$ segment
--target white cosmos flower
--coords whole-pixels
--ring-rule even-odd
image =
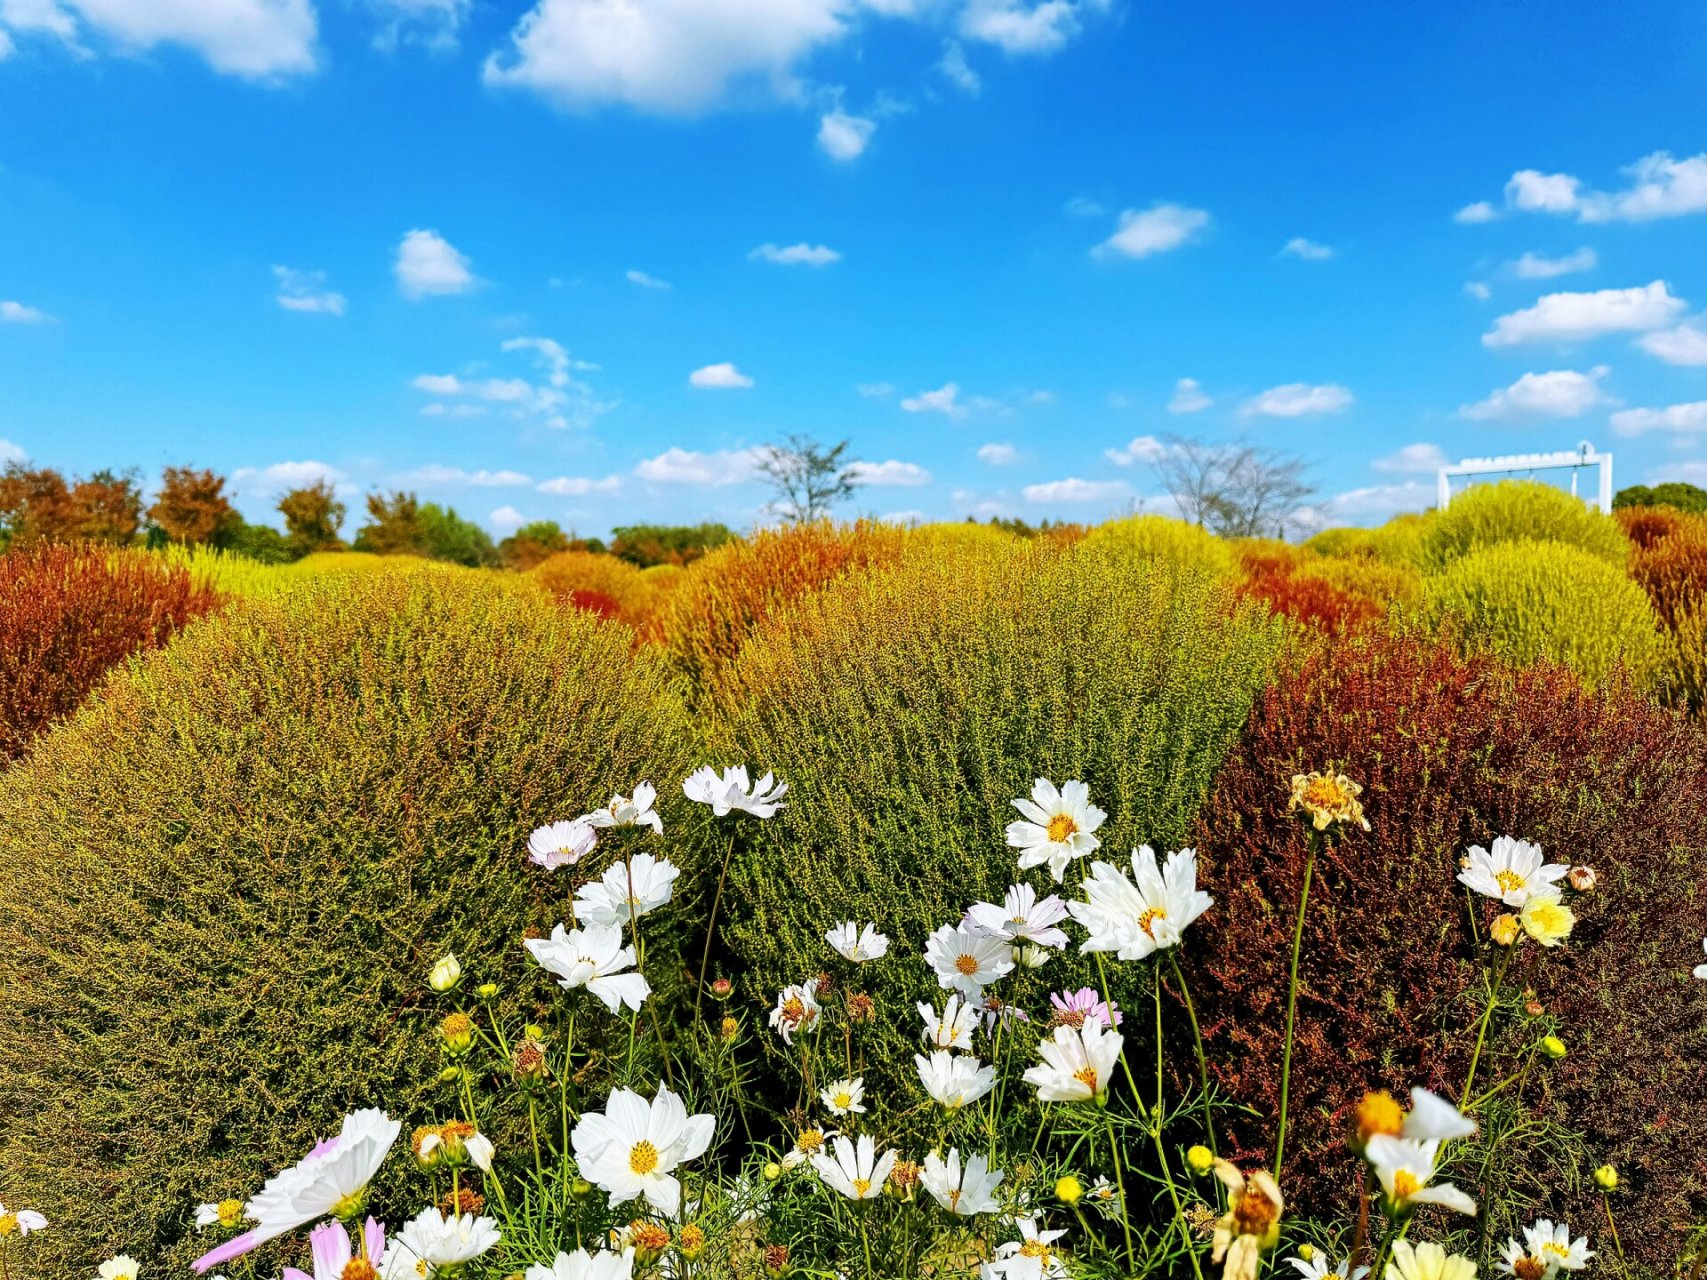
[[[928,1002],[919,1002],[916,1007],[924,1025],[922,1036],[925,1043],[936,1048],[970,1050],[974,1032],[980,1020],[980,1009],[972,1000],[964,999],[958,994],[950,994],[941,1013]]]
[[[701,1156],[709,1146],[715,1131],[715,1116],[706,1113],[689,1117],[681,1100],[666,1087],[661,1087],[651,1103],[634,1091],[618,1088],[611,1093],[604,1112],[586,1112],[570,1137],[582,1175],[605,1190],[613,1206],[643,1195],[653,1208],[670,1217],[680,1208],[681,1186],[672,1173],[679,1165]]]
[[[863,1104],[864,1089],[862,1076],[834,1081],[820,1092],[821,1101],[834,1115],[863,1114],[866,1110]]]
[[[877,930],[875,924],[860,925],[853,921],[844,921],[833,928],[825,935],[827,944],[845,958],[858,964],[883,957],[888,951],[889,939]]]
[[[585,817],[555,822],[538,828],[531,835],[527,845],[530,861],[549,870],[555,870],[576,863],[596,846],[599,834]]]
[[[97,1271],[101,1280],[136,1280],[141,1265],[128,1254],[120,1254],[100,1264]]]
[[[33,1210],[9,1211],[0,1203],[0,1223],[9,1217],[19,1236],[26,1236],[32,1232],[45,1229],[48,1224],[46,1219],[40,1212]],[[217,1206],[215,1206],[215,1221],[217,1221]],[[201,1212],[198,1208],[198,1223]]]
[[[1429,1185],[1434,1173],[1439,1141],[1396,1138],[1386,1134],[1375,1134],[1366,1143],[1366,1155],[1376,1174],[1391,1210],[1397,1213],[1408,1213],[1420,1204],[1434,1204],[1472,1216],[1477,1212],[1475,1201],[1452,1183]]]
[[[1154,850],[1146,844],[1130,855],[1135,882],[1112,864],[1096,861],[1082,886],[1087,900],[1068,903],[1068,909],[1090,935],[1080,946],[1081,953],[1115,951],[1121,960],[1138,960],[1179,943],[1185,928],[1213,904],[1213,898],[1196,888],[1196,851],[1189,848],[1171,852],[1159,870]]]
[[[571,1254],[559,1251],[551,1265],[534,1264],[524,1272],[525,1280],[631,1280],[634,1257],[633,1249],[629,1248],[620,1253],[602,1252],[591,1254],[581,1248]]]
[[[1069,781],[1058,790],[1050,780],[1040,778],[1035,780],[1030,799],[1016,799],[1011,802],[1027,820],[1010,823],[1006,830],[1007,845],[1021,850],[1018,865],[1023,870],[1047,864],[1054,880],[1060,882],[1069,863],[1096,850],[1101,844],[1094,834],[1108,815],[1088,803],[1088,787],[1081,781]]]
[[[1319,1250],[1307,1261],[1300,1257],[1290,1257],[1285,1260],[1306,1280],[1326,1280],[1330,1277],[1337,1277],[1341,1280],[1348,1280],[1349,1258],[1341,1260],[1336,1264],[1331,1263],[1325,1253]],[[1361,1280],[1369,1274],[1370,1268],[1366,1266],[1359,1266],[1349,1280]]]
[[[1000,1205],[994,1194],[1004,1178],[1003,1172],[990,1170],[985,1156],[980,1153],[971,1154],[963,1169],[959,1150],[951,1149],[945,1162],[934,1150],[926,1155],[920,1181],[925,1190],[944,1208],[959,1216],[968,1216],[995,1211]]]
[[[838,1130],[813,1127],[804,1130],[799,1134],[789,1152],[784,1155],[781,1163],[784,1169],[792,1169],[808,1161],[822,1151],[827,1140],[837,1136]]]
[[[385,1275],[429,1274],[434,1270],[459,1266],[485,1254],[499,1242],[501,1234],[495,1219],[471,1214],[454,1214],[447,1218],[436,1208],[426,1208],[412,1219],[393,1238],[383,1260]]]
[[[623,945],[621,930],[613,924],[589,924],[583,928],[568,930],[559,922],[548,939],[526,939],[525,946],[539,965],[558,979],[561,987],[568,991],[584,987],[603,1002],[612,1014],[624,1003],[632,1010],[638,1011],[651,990],[647,979],[639,972],[628,972],[637,961],[633,947]]]
[[[1707,980],[1707,962],[1695,967],[1693,971],[1694,978],[1701,980]],[[1707,938],[1703,938],[1703,950],[1707,953]]]
[[[985,985],[1012,971],[1014,964],[1011,946],[1002,938],[945,924],[929,936],[924,956],[936,973],[941,987],[957,991],[974,1000],[980,998]]]
[[[1478,1125],[1447,1100],[1425,1088],[1413,1087],[1411,1091],[1412,1108],[1403,1121],[1400,1137],[1422,1141],[1442,1141],[1469,1137],[1476,1133]]]
[[[1525,1256],[1541,1264],[1545,1276],[1554,1276],[1560,1271],[1582,1271],[1596,1254],[1588,1248],[1587,1236],[1572,1238],[1568,1224],[1541,1218],[1524,1230],[1525,1242],[1521,1247],[1515,1239],[1509,1240],[1503,1251],[1504,1261],[1500,1270],[1518,1275],[1516,1263]]]
[[[1066,1233],[1062,1230],[1042,1230],[1038,1218],[1020,1219],[1016,1224],[1022,1236],[1021,1241],[998,1244],[996,1261],[990,1265],[992,1273],[1010,1280],[1059,1280],[1068,1274],[1063,1260],[1052,1248],[1055,1241]]]
[[[1538,845],[1504,836],[1495,839],[1491,850],[1472,845],[1467,851],[1468,864],[1455,879],[1476,892],[1499,901],[1513,908],[1522,908],[1531,896],[1542,893],[1557,893],[1555,883],[1567,875],[1570,868],[1566,864],[1546,863],[1541,849]]]
[[[252,1229],[216,1247],[192,1264],[199,1274],[317,1219],[348,1214],[364,1200],[367,1186],[398,1136],[400,1124],[378,1109],[365,1109],[346,1115],[338,1137],[317,1144],[302,1161],[272,1177],[245,1206],[245,1216],[257,1223]]]
[[[982,1065],[976,1057],[954,1055],[947,1050],[937,1049],[928,1056],[915,1054],[915,1066],[923,1087],[933,1100],[949,1110],[956,1110],[981,1098],[995,1086],[995,1067]]]
[[[1123,1038],[1119,1033],[1105,1029],[1099,1021],[1087,1020],[1081,1027],[1057,1026],[1051,1038],[1042,1041],[1037,1048],[1044,1064],[1027,1069],[1022,1079],[1036,1086],[1040,1101],[1092,1101],[1106,1093],[1112,1081],[1114,1066],[1122,1050]]]
[[[684,781],[683,790],[689,800],[711,806],[714,816],[721,817],[736,811],[743,811],[762,819],[769,819],[784,806],[782,799],[788,790],[787,784],[777,781],[769,771],[755,784],[750,783],[745,766],[735,766],[725,769],[720,777],[712,767],[702,765]]]
[[[836,1137],[831,1145],[834,1152],[820,1151],[812,1157],[812,1164],[824,1181],[845,1197],[854,1200],[870,1200],[879,1196],[897,1158],[897,1152],[892,1148],[878,1158],[872,1136],[860,1135],[856,1144],[845,1137]]]
[[[1068,915],[1066,903],[1053,894],[1039,901],[1035,890],[1030,885],[1013,885],[1008,890],[1002,904],[979,901],[969,908],[961,927],[977,929],[1017,944],[1029,943],[1048,948],[1064,948],[1068,941],[1067,933],[1053,926]]]
[[[1391,1267],[1400,1280],[1476,1280],[1477,1272],[1476,1263],[1463,1255],[1447,1254],[1443,1247],[1433,1242],[1427,1242],[1413,1247],[1409,1241],[1401,1239],[1394,1242],[1391,1252]]]
[[[636,785],[632,798],[615,795],[604,808],[591,811],[580,819],[595,828],[607,828],[625,826],[648,826],[661,836],[663,829],[661,819],[653,808],[656,798],[656,790],[648,781]]]
[[[817,981],[813,978],[804,983],[785,987],[778,995],[777,1002],[770,1015],[769,1024],[787,1044],[792,1045],[794,1034],[799,1031],[811,1031],[816,1027],[820,1014],[820,1006],[816,999]]]
[[[624,862],[613,862],[599,880],[584,885],[576,892],[575,911],[578,920],[603,925],[627,924],[670,901],[673,895],[673,885],[681,870],[666,859],[640,852]]]
[[[454,1140],[460,1144],[460,1151],[446,1145],[443,1130],[426,1133],[420,1140],[417,1155],[421,1161],[426,1162],[443,1146],[448,1163],[454,1165],[460,1163],[462,1153],[483,1172],[490,1172],[495,1151],[494,1144],[483,1134],[476,1132]]]

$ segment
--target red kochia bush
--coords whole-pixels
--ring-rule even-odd
[[[186,570],[168,565],[147,553],[53,544],[0,556],[0,766],[21,755],[35,735],[76,708],[107,671],[130,654],[162,644],[182,625],[212,609],[218,600],[212,588],[194,583]]]
[[[1630,575],[1644,588],[1668,627],[1675,628],[1684,616],[1707,600],[1707,518],[1696,516],[1679,516],[1676,527],[1669,533],[1632,552],[1629,564]]]
[[[1636,547],[1645,549],[1676,532],[1693,520],[1690,515],[1668,506],[1628,507],[1616,510],[1613,514],[1627,536]]]
[[[1707,740],[1690,722],[1618,688],[1590,694],[1562,669],[1507,670],[1485,660],[1459,661],[1443,648],[1366,636],[1322,649],[1267,691],[1214,783],[1196,834],[1220,945],[1186,947],[1219,1085],[1254,1113],[1230,1120],[1244,1160],[1267,1161],[1277,1111],[1291,931],[1307,851],[1302,825],[1284,811],[1288,780],[1295,772],[1334,767],[1361,781],[1371,832],[1353,832],[1319,859],[1304,941],[1286,1184],[1302,1208],[1346,1212],[1353,1171],[1342,1142],[1349,1110],[1365,1088],[1434,1087],[1456,1099],[1474,1037],[1480,956],[1468,933],[1465,893],[1454,882],[1463,849],[1505,833],[1536,841],[1557,861],[1594,865],[1601,888],[1574,900],[1580,923],[1566,945],[1545,955],[1531,942],[1518,951],[1509,982],[1533,985],[1573,1048],[1530,1082],[1525,1099],[1585,1138],[1589,1158],[1616,1162],[1625,1180],[1619,1206],[1626,1247],[1657,1268],[1675,1261],[1679,1228],[1707,1212],[1707,994],[1691,978],[1707,916]],[[1550,1208],[1588,1226],[1600,1206],[1562,1185]],[[1537,1171],[1544,1186],[1568,1180]]]
[[[1319,576],[1309,573],[1299,559],[1263,553],[1247,553],[1241,556],[1243,576],[1236,587],[1240,595],[1266,604],[1271,613],[1333,633],[1338,633],[1379,619],[1386,612],[1379,603],[1366,596],[1354,594]]]

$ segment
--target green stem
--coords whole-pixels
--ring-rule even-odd
[[[731,823],[730,839],[720,871],[709,918],[696,991],[694,1010],[694,1023],[698,1024],[709,967],[709,963],[721,900],[736,843],[736,829]]]
[[[1152,1127],[1151,1132],[1164,1182],[1168,1190],[1173,1207],[1175,1220],[1182,1242],[1190,1260],[1196,1280],[1203,1280],[1203,1274],[1196,1244],[1183,1210],[1183,1206],[1171,1170],[1171,1166],[1158,1127]],[[1130,1211],[1122,1193],[1122,1220],[1129,1219]]]
[[[872,1260],[865,1212],[856,1210],[860,1226],[860,1230],[865,1261],[867,1280],[876,1280]]]
[[[1516,947],[1515,942],[1511,947],[1506,947],[1492,978],[1487,1003],[1480,1024],[1464,1087],[1460,1094],[1461,1098],[1469,1099],[1493,1012],[1498,1002],[1499,992]]]
[[[1617,1230],[1613,1214],[1610,1205],[1610,1198],[1603,1192],[1602,1196],[1603,1206],[1610,1233],[1614,1241],[1616,1251],[1622,1268],[1627,1276],[1628,1273],[1628,1265]]]
[[[1320,839],[1313,828],[1308,837],[1308,854],[1295,925],[1291,955],[1287,1014],[1283,1054],[1280,1110],[1273,1175],[1278,1183],[1282,1174],[1290,1095],[1290,1071],[1293,1051],[1299,965],[1307,906]]]
[[[1169,949],[1169,956],[1194,1035],[1194,1041],[1202,1092],[1204,1122],[1209,1146],[1212,1154],[1218,1157],[1218,1148],[1215,1131],[1204,1042],[1191,994],[1178,958],[1178,947]]]
[[[1105,1111],[1104,1118],[1111,1162],[1114,1167],[1117,1191],[1120,1197],[1122,1223],[1128,1270],[1135,1270],[1135,1250],[1132,1232],[1130,1206],[1125,1194],[1122,1165],[1112,1119]]]

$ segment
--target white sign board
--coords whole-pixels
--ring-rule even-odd
[[[1582,442],[1575,450],[1465,459],[1458,463],[1441,467],[1438,472],[1438,507],[1445,509],[1452,498],[1451,477],[1532,475],[1536,471],[1570,469],[1570,493],[1579,497],[1578,482],[1580,470],[1589,467],[1598,468],[1598,488],[1590,504],[1603,513],[1610,513],[1612,506],[1612,454],[1597,452],[1590,442]]]

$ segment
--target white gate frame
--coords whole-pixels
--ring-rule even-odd
[[[1612,508],[1612,454],[1597,452],[1592,443],[1583,441],[1574,450],[1465,459],[1458,463],[1440,467],[1437,476],[1439,509],[1447,508],[1452,498],[1450,478],[1456,476],[1501,475],[1552,469],[1571,469],[1571,494],[1578,497],[1578,469],[1591,466],[1598,468],[1598,492],[1591,505],[1604,514],[1609,514]]]

